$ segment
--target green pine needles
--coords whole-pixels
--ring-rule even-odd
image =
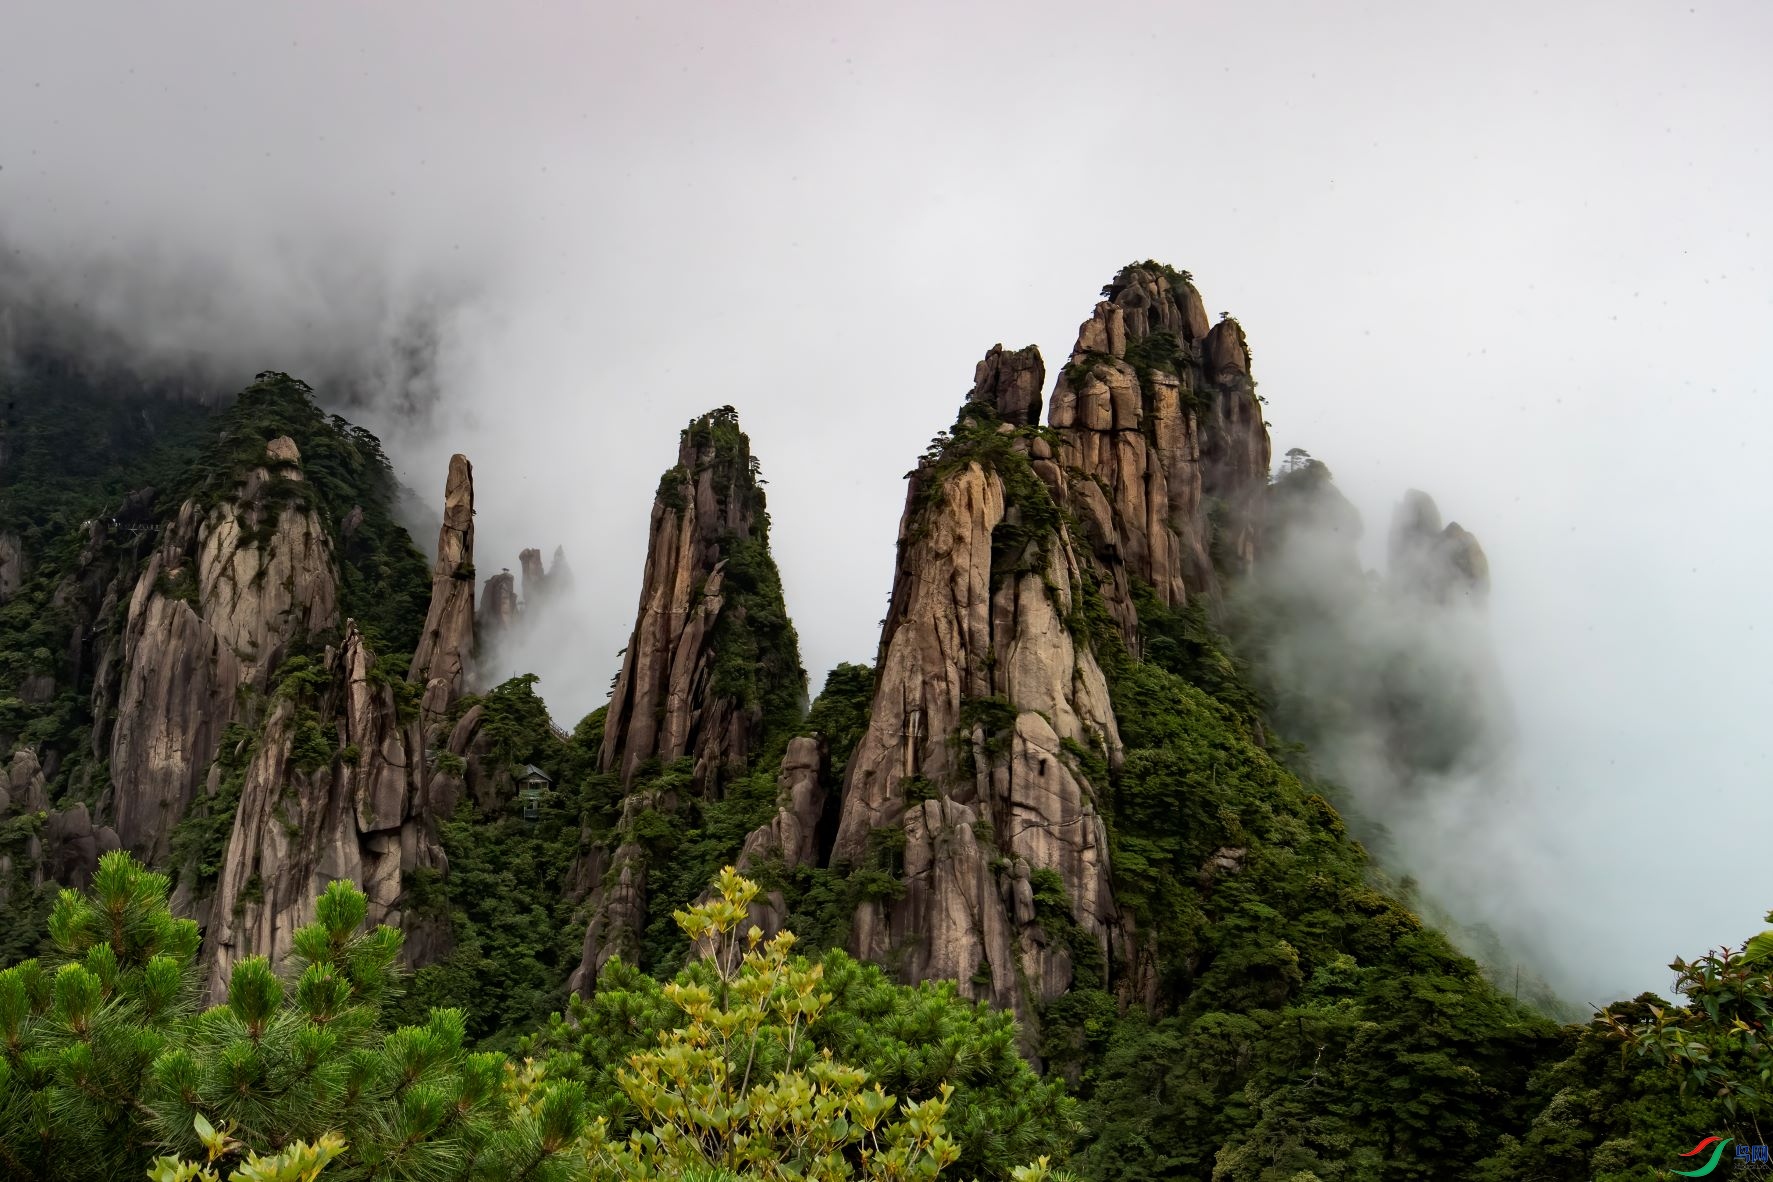
[[[575,1176],[565,1158],[582,1119],[582,1087],[572,1082],[543,1083],[533,1109],[518,1109],[505,1098],[510,1066],[500,1054],[468,1052],[460,1011],[434,1009],[425,1023],[386,1031],[380,1011],[396,992],[401,935],[385,925],[365,931],[366,898],[350,882],[334,882],[315,904],[316,921],[295,933],[292,961],[281,974],[262,958],[247,958],[233,967],[222,1006],[198,1008],[197,925],[170,915],[165,876],[148,872],[122,852],[105,856],[90,892],[63,891],[49,922],[56,953],[0,971],[0,1172],[47,1181],[132,1178],[300,1179],[324,1164],[328,1179],[559,1178]]]
[[[1004,1151],[1063,1148],[1070,1109],[1057,1085],[1041,1083],[1014,1053],[1011,1020],[959,1000],[948,986],[905,990],[835,953],[820,962],[793,955],[790,932],[766,941],[745,919],[760,887],[727,868],[716,877],[717,896],[675,916],[702,959],[663,986],[615,966],[594,1009],[579,1001],[530,1047],[547,1055],[518,1065],[495,1051],[470,1052],[462,1011],[439,1007],[422,1022],[389,1029],[383,1014],[399,992],[400,932],[366,925],[367,899],[351,882],[334,881],[316,902],[314,922],[296,931],[286,966],[249,956],[232,967],[221,1005],[199,1007],[198,925],[170,913],[166,879],[119,852],[106,855],[88,892],[62,891],[49,921],[54,954],[0,971],[0,1173],[54,1182],[147,1177],[155,1182],[250,1182],[508,1180],[599,1182],[676,1178],[928,1182],[965,1156],[1016,1182],[1060,1182],[1046,1151],[1024,1166]],[[846,1064],[850,1052],[880,1068]]]

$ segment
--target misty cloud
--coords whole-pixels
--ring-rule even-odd
[[[1501,939],[1473,949],[1499,971],[1522,965],[1578,1004],[1596,980],[1566,963],[1546,935],[1578,921],[1538,877],[1558,856],[1519,760],[1516,719],[1495,655],[1488,613],[1488,571],[1482,549],[1456,522],[1444,526],[1433,499],[1414,489],[1406,493],[1393,512],[1384,574],[1363,568],[1358,548],[1364,528],[1359,513],[1337,490],[1325,465],[1296,450],[1284,463],[1274,491],[1262,567],[1234,597],[1233,614],[1261,644],[1251,655],[1284,741],[1304,744],[1307,751],[1290,756],[1331,786],[1355,831],[1393,875],[1414,878],[1432,913],[1452,918],[1468,943],[1485,930]]]

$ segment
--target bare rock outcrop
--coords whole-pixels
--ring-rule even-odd
[[[21,747],[13,752],[9,763],[0,769],[0,787],[8,791],[10,803],[26,814],[48,810],[47,783],[37,752],[29,747]]]
[[[293,643],[337,628],[337,569],[329,540],[318,514],[298,494],[302,478],[295,443],[282,437],[267,446],[264,465],[247,471],[233,496],[206,510],[196,500],[184,503],[135,582],[117,664],[122,671],[109,750],[115,794],[111,810],[123,846],[153,862],[166,856],[171,828],[182,815],[216,755],[222,731],[237,715],[242,686],[262,690]]]
[[[678,807],[677,788],[655,789],[646,773],[688,760],[690,790],[700,797],[718,797],[733,777],[746,774],[769,735],[799,722],[805,703],[805,677],[768,544],[768,518],[755,460],[730,406],[692,420],[680,437],[677,463],[662,476],[651,512],[648,549],[636,623],[617,678],[604,727],[599,769],[619,776],[626,792],[618,833],[593,850],[573,877],[591,884],[588,926],[574,988],[589,989],[611,955],[634,955],[648,908],[646,850],[630,837],[632,822],[643,810],[670,812]]]
[[[824,854],[819,837],[829,795],[825,783],[826,749],[817,737],[801,736],[791,740],[783,758],[777,780],[777,811],[769,822],[748,834],[734,865],[742,873],[754,873],[759,866],[774,865],[786,869],[820,865]],[[773,889],[761,893],[749,906],[745,929],[756,925],[768,939],[784,929],[787,911],[786,898],[781,890]],[[713,955],[716,950],[710,940],[695,945],[697,955]],[[700,897],[703,902],[715,897],[712,887]]]
[[[267,467],[250,471],[236,498],[222,503],[209,516],[200,535],[198,564],[199,595],[202,618],[240,659],[243,680],[263,689],[270,670],[282,660],[291,644],[335,628],[338,610],[337,572],[329,536],[315,511],[291,506],[279,507],[283,494],[276,486],[277,482],[302,483],[299,452],[293,440],[281,436],[266,445]]]
[[[513,634],[518,622],[519,610],[515,579],[510,570],[506,569],[484,581],[476,620],[476,630],[483,647],[494,651]]]
[[[1254,558],[1270,455],[1269,440],[1251,379],[1242,328],[1229,319],[1209,329],[1202,300],[1186,273],[1148,262],[1123,269],[1081,329],[1070,360],[1057,377],[1050,410],[1050,425],[1058,432],[1057,462],[1077,477],[1069,482],[1069,505],[1105,575],[1104,597],[1131,642],[1136,640],[1128,578],[1148,584],[1161,604],[1180,607],[1192,593],[1217,594],[1222,575],[1244,573]]]
[[[892,600],[883,631],[870,722],[849,760],[833,861],[892,873],[904,884],[903,896],[865,901],[857,911],[850,944],[860,957],[896,965],[905,979],[953,978],[963,993],[1033,1016],[1032,1006],[1072,986],[1072,948],[1034,914],[1029,875],[1050,872],[1063,887],[1074,929],[1106,959],[1120,924],[1109,887],[1107,838],[1088,764],[1117,764],[1122,750],[1101,667],[1069,627],[1087,577],[1060,509],[1069,492],[1066,476],[1031,426],[1021,376],[1038,370],[1038,354],[993,351],[978,368],[976,385],[954,431],[910,476]]]
[[[975,368],[974,385],[971,400],[994,406],[1002,421],[1017,426],[1031,426],[1040,424],[1045,373],[1044,363],[1037,348],[1031,346],[1007,353],[1001,343],[993,346]]]
[[[444,512],[433,569],[432,594],[427,616],[409,672],[409,680],[425,686],[423,709],[428,720],[438,720],[472,681],[475,642],[474,495],[472,466],[464,454],[451,457],[446,483]]]
[[[612,856],[602,847],[593,847],[588,871],[595,883],[588,901],[589,920],[582,947],[581,962],[569,978],[568,989],[586,994],[594,989],[599,974],[610,959],[617,956],[637,964],[639,936],[646,923],[646,860],[643,848],[627,841],[616,848]]]
[[[695,419],[681,434],[677,464],[663,475],[651,511],[648,547],[636,622],[615,686],[605,725],[600,765],[630,783],[642,764],[694,758],[694,782],[701,793],[715,792],[728,769],[745,767],[761,736],[764,719],[760,704],[746,702],[716,671],[720,633],[745,627],[743,605],[728,606],[728,563],[736,554],[744,557],[747,579],[775,579],[773,561],[767,555],[767,517],[748,443],[729,407]],[[770,670],[768,676],[795,675],[805,687],[796,652],[792,671]]]
[[[277,962],[291,950],[294,930],[312,920],[314,899],[334,880],[348,879],[359,884],[369,898],[369,922],[400,925],[402,883],[416,868],[444,869],[424,795],[424,738],[418,723],[402,725],[394,687],[371,674],[375,659],[353,623],[328,663],[329,682],[311,702],[289,693],[277,696],[247,768],[217,885],[205,952],[211,996],[220,997],[232,964],[248,955],[265,955]],[[408,947],[408,956],[423,962],[425,952]]]

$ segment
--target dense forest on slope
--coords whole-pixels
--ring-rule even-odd
[[[774,559],[758,461],[730,406],[692,420],[656,492],[636,625],[610,705],[562,730],[526,678],[474,684],[473,561],[471,468],[453,464],[438,562],[430,568],[395,515],[396,485],[380,444],[281,373],[213,401],[35,356],[0,383],[0,1042],[0,1163],[23,1178],[142,1176],[163,1153],[235,1168],[250,1152],[278,1158],[250,1177],[649,1177],[706,1169],[736,1176],[1039,1177],[1048,1166],[1100,1180],[1653,1179],[1706,1135],[1761,1142],[1773,990],[1768,936],[1677,967],[1685,1007],[1646,996],[1564,1026],[1548,999],[1500,985],[1498,949],[1475,961],[1363,844],[1348,789],[1299,740],[1331,731],[1341,702],[1289,694],[1276,642],[1325,606],[1262,579],[1292,525],[1349,514],[1322,464],[1296,457],[1275,476],[1241,327],[1209,324],[1187,273],[1145,262],[1108,285],[1041,417],[1045,367],[1035,350],[987,353],[953,426],[937,435],[910,479],[892,604],[874,663],[838,665],[812,703]],[[1384,703],[1400,784],[1482,746],[1472,716],[1393,681],[1383,660],[1358,691]],[[1476,582],[1482,551],[1435,519],[1420,550],[1434,595]],[[1316,572],[1351,596],[1372,591],[1358,567]],[[875,1111],[875,1082],[900,1105]],[[204,1176],[170,1162],[155,1177]]]

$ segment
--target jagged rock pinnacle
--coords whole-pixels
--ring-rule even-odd
[[[1045,366],[1037,348],[1033,346],[1007,353],[1000,343],[993,346],[976,367],[973,387],[968,401],[983,402],[994,407],[1002,421],[1018,426],[1039,425],[1042,407],[1042,390],[1045,380]]]
[[[717,631],[728,603],[726,584],[729,562],[743,551],[749,579],[775,580],[773,561],[763,548],[768,522],[748,443],[730,407],[697,418],[681,435],[677,464],[663,475],[652,507],[648,549],[636,622],[616,684],[606,722],[601,767],[618,771],[626,783],[649,758],[669,761],[693,754],[698,787],[716,783],[724,766],[745,763],[760,737],[761,710],[735,696],[716,674]],[[805,689],[796,651],[790,669],[764,670],[763,677],[798,677]]]
[[[1489,565],[1477,538],[1455,522],[1442,526],[1439,508],[1428,493],[1409,489],[1394,512],[1389,542],[1390,573],[1394,585],[1403,591],[1434,601],[1444,601],[1456,594],[1482,598],[1489,590]]]
[[[1209,329],[1202,299],[1186,273],[1151,262],[1123,268],[1081,328],[1070,360],[1057,377],[1049,423],[1059,434],[1058,461],[1092,479],[1071,482],[1071,506],[1108,578],[1104,596],[1131,643],[1137,644],[1129,580],[1144,582],[1164,605],[1179,606],[1195,593],[1216,594],[1224,577],[1245,573],[1254,556],[1270,456],[1269,440],[1249,375],[1248,355],[1241,327],[1228,319]]]
[[[457,454],[451,457],[446,483],[444,513],[433,570],[432,594],[427,616],[409,672],[409,679],[426,687],[423,708],[428,717],[440,717],[472,678],[472,656],[474,649],[474,493],[472,467],[465,455]]]

